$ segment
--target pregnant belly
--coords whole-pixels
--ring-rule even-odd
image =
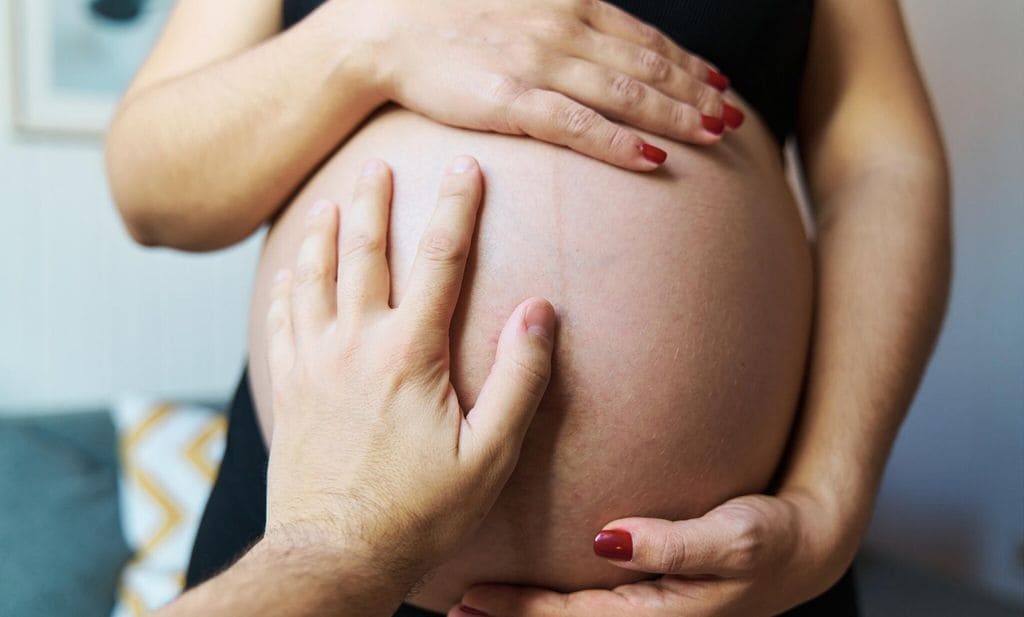
[[[304,212],[317,196],[346,201],[363,160],[378,156],[393,165],[395,184],[389,252],[393,281],[393,304],[400,303],[418,240],[432,211],[443,166],[456,155],[466,153],[478,158],[486,178],[486,196],[452,334],[452,378],[464,406],[472,406],[493,359],[497,333],[515,305],[532,294],[551,299],[560,317],[553,377],[511,480],[479,531],[428,578],[412,602],[432,610],[447,611],[469,584],[485,581],[530,584],[565,590],[620,584],[643,576],[611,566],[592,554],[591,539],[605,523],[622,516],[693,517],[736,495],[766,489],[787,439],[801,385],[810,326],[812,274],[808,244],[772,138],[753,114],[743,129],[710,149],[668,144],[669,162],[656,174],[631,173],[531,139],[472,132],[444,126],[393,106],[375,115],[312,177],[271,229],[258,270],[250,322],[250,369],[258,416],[266,436],[272,428],[263,331],[269,283],[276,269],[292,264],[302,233]]]

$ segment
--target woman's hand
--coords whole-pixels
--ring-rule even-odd
[[[438,205],[422,240],[405,296],[398,308],[389,308],[389,272],[386,254],[392,176],[382,162],[370,161],[358,179],[352,203],[339,207],[320,201],[309,211],[307,235],[299,251],[294,272],[279,273],[268,314],[269,359],[275,420],[268,474],[267,536],[335,548],[373,572],[412,583],[435,562],[442,560],[485,517],[516,464],[524,435],[548,382],[555,318],[552,306],[543,299],[528,299],[517,307],[500,334],[495,363],[474,408],[464,413],[449,377],[449,323],[457,301],[482,192],[482,173],[473,158],[460,157],[450,166],[442,181]]]
[[[595,539],[594,551],[611,563],[626,569],[665,574],[659,578],[606,590],[588,590],[565,594],[534,588],[482,584],[467,591],[462,604],[476,610],[477,614],[454,607],[448,617],[465,617],[482,613],[495,617],[616,617],[624,615],[643,617],[753,617],[777,615],[826,591],[841,575],[853,559],[862,529],[854,533],[835,522],[842,518],[827,503],[802,491],[773,496],[751,495],[734,498],[697,519],[673,522],[658,519],[626,518],[609,523]]]
[[[336,0],[332,7],[342,28],[352,30],[346,37],[369,41],[369,57],[382,97],[441,122],[470,129],[525,135],[570,148],[615,165],[634,170],[653,170],[664,161],[666,153],[645,143],[641,137],[606,118],[612,118],[647,131],[692,144],[710,144],[719,140],[726,124],[734,127],[743,121],[738,109],[724,102],[720,90],[728,87],[728,80],[697,57],[681,49],[665,35],[622,10],[599,0],[476,0],[444,0],[425,3],[419,0],[383,0],[371,3]]]

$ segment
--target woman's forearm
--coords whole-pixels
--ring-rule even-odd
[[[834,547],[837,554],[851,559],[868,523],[889,451],[921,378],[944,316],[950,278],[951,242],[947,170],[941,158],[895,157],[879,161],[834,189],[821,206],[816,250],[817,268],[816,316],[805,404],[794,436],[781,490],[806,490],[826,500],[844,527],[861,533],[843,535],[850,545]]]
[[[242,240],[266,221],[315,166],[383,101],[375,94],[364,51],[358,42],[341,35],[332,22],[337,18],[327,5],[294,28],[245,51],[172,79],[159,82],[126,97],[111,127],[107,147],[108,169],[114,199],[133,237],[139,242],[191,250],[213,250]]]

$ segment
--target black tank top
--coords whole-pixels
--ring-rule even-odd
[[[794,128],[797,103],[804,70],[813,11],[813,0],[613,0],[614,4],[657,27],[684,48],[707,59],[731,79],[733,88],[755,108],[781,144]],[[326,0],[283,0],[283,26],[288,28],[309,14]]]

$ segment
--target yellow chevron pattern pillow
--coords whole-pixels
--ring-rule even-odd
[[[122,573],[119,595],[112,617],[140,617],[162,606],[180,594],[195,535],[223,453],[226,429],[225,417],[216,410],[195,405],[166,402],[138,396],[122,398],[113,410],[114,425],[117,429],[120,454],[119,496],[122,525],[128,546],[136,553]]]

